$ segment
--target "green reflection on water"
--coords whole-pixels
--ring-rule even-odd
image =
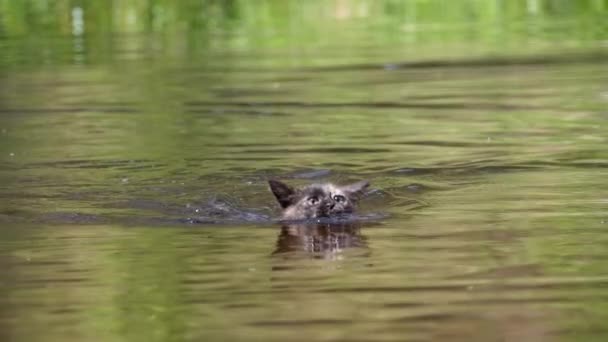
[[[605,47],[608,1],[248,1],[0,1],[0,200],[0,222],[9,222],[1,229],[0,265],[8,265],[0,280],[0,332],[16,339],[215,340],[238,339],[264,340],[309,339],[439,339],[447,335],[482,341],[513,335],[536,342],[538,336],[605,339],[606,310],[599,299],[605,298],[605,169],[607,160]],[[380,227],[363,227],[366,246],[339,254],[330,262],[300,255],[274,255],[280,227],[177,227],[135,228],[141,217],[183,219],[186,206],[218,193],[239,197],[242,205],[265,209],[273,204],[264,182],[268,176],[290,177],[295,171],[329,169],[331,179],[370,178],[374,186],[394,195],[372,208],[394,215]],[[416,195],[402,189],[415,182],[438,190]],[[423,210],[408,212],[409,197],[429,203]],[[44,228],[19,225],[18,220],[36,222]],[[90,225],[108,218],[114,225]],[[56,213],[91,215],[73,218]]]
[[[475,1],[420,0],[402,1],[387,0],[297,1],[164,1],[17,1],[1,0],[0,33],[11,39],[2,46],[4,65],[34,65],[38,63],[94,63],[112,60],[120,52],[178,58],[207,55],[215,51],[261,51],[265,54],[280,52],[289,55],[289,63],[311,64],[304,62],[311,57],[321,65],[334,59],[318,60],[318,49],[340,46],[340,61],[361,60],[361,47],[368,47],[367,55],[379,54],[384,61],[397,55],[385,52],[386,47],[398,45],[399,59],[435,56],[458,55],[505,53],[509,54],[591,46],[608,35],[606,19],[608,3],[604,0],[568,1],[553,0]],[[74,35],[74,40],[55,41],[48,38]]]

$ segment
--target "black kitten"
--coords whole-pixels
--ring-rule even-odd
[[[269,180],[271,190],[283,209],[282,220],[296,220],[333,217],[354,212],[358,199],[369,185],[368,181],[362,181],[344,186],[337,186],[331,183],[321,184],[313,184],[303,188],[295,189],[282,182],[275,180]]]

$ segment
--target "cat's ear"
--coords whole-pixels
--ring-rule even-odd
[[[369,182],[364,180],[365,181],[361,181],[347,185],[342,187],[342,191],[349,195],[347,196],[352,196],[356,198],[358,198],[362,195],[364,190],[369,186]]]
[[[295,197],[295,190],[291,187],[286,184],[276,180],[269,180],[270,189],[283,209],[286,208],[293,204]]]

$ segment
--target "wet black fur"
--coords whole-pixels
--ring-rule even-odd
[[[309,185],[301,188],[294,188],[284,183],[277,180],[270,180],[269,184],[272,192],[283,210],[282,219],[287,220],[297,220],[319,218],[335,217],[346,214],[352,213],[356,210],[357,203],[363,192],[370,185],[366,180],[343,186],[338,186],[330,183]]]

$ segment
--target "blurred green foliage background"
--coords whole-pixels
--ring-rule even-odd
[[[180,1],[158,0],[26,0],[20,1],[0,0],[0,36],[14,38],[13,43],[5,42],[3,47],[6,63],[28,63],[28,59],[17,62],[15,56],[30,55],[29,63],[39,63],[41,55],[51,62],[61,61],[66,51],[75,49],[73,44],[58,44],[47,38],[72,35],[81,39],[80,47],[89,58],[84,58],[84,62],[107,60],[114,50],[133,45],[133,40],[125,44],[125,34],[136,36],[139,43],[155,53],[170,51],[174,54],[189,56],[195,53],[241,49],[251,50],[281,48],[316,49],[328,46],[386,46],[392,44],[407,47],[442,46],[472,42],[488,51],[509,52],[526,51],[531,45],[534,49],[576,47],[608,37],[608,0],[464,0],[460,1],[442,0],[318,0],[296,1],[270,0],[188,0]]]

